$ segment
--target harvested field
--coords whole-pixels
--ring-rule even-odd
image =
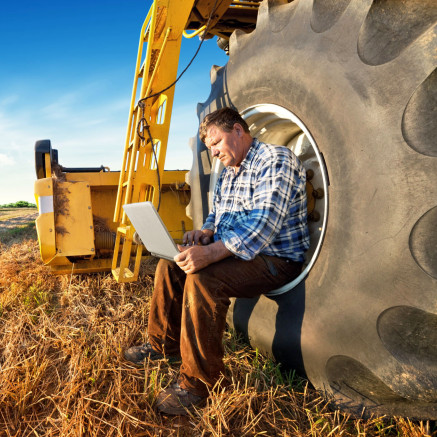
[[[36,240],[26,235],[0,247],[0,436],[124,436],[340,436],[412,436],[437,435],[434,425],[401,418],[374,417],[370,419],[354,418],[335,410],[330,410],[328,405],[306,381],[291,373],[282,373],[277,365],[249,348],[229,331],[225,337],[226,358],[226,375],[211,395],[207,406],[184,418],[163,417],[154,411],[154,402],[158,391],[176,377],[178,368],[163,360],[136,370],[122,359],[122,351],[125,346],[144,341],[153,279],[143,271],[138,282],[133,284],[118,284],[108,274],[51,276],[41,262]]]
[[[36,238],[34,227],[34,221],[38,214],[36,208],[16,208],[0,207],[0,243],[9,243],[17,238],[19,240],[23,238],[23,234]]]
[[[34,220],[37,216],[37,212],[36,208],[16,208],[0,207],[0,226],[10,228],[16,227],[23,223],[33,219]]]

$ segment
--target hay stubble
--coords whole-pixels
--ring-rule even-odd
[[[40,260],[36,241],[32,239],[0,248],[0,436],[7,436],[251,436],[349,436],[392,435],[415,436],[425,435],[425,424],[412,422],[407,419],[372,418],[366,420],[329,409],[328,405],[306,381],[291,374],[285,374],[271,361],[253,351],[231,333],[225,333],[226,373],[212,393],[205,408],[197,410],[182,418],[160,416],[153,408],[158,391],[177,377],[178,368],[164,360],[147,364],[141,369],[136,369],[122,359],[122,348],[145,340],[150,298],[153,288],[152,277],[147,275],[150,270],[144,269],[138,282],[133,284],[118,284],[108,274],[51,276]]]

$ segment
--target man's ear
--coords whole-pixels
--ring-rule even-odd
[[[235,123],[234,126],[235,131],[236,129],[237,134],[239,137],[242,136],[243,129],[241,125],[239,123]]]

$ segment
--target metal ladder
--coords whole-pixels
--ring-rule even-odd
[[[138,278],[142,254],[142,245],[135,247],[132,240],[134,230],[122,208],[126,204],[145,201],[151,201],[158,208],[163,174],[174,94],[174,86],[165,89],[176,80],[182,34],[194,1],[155,0],[150,9],[141,30],[128,122],[126,139],[114,214],[114,222],[118,223],[112,265],[112,274],[118,282],[132,282]],[[133,269],[130,267],[132,254],[136,253]],[[149,127],[149,133],[145,128],[146,123]]]

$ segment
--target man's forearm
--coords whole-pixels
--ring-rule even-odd
[[[226,247],[222,241],[217,241],[207,246],[208,250],[209,250],[208,261],[210,261],[210,263],[217,262],[228,257],[233,256],[233,253],[229,250]]]

